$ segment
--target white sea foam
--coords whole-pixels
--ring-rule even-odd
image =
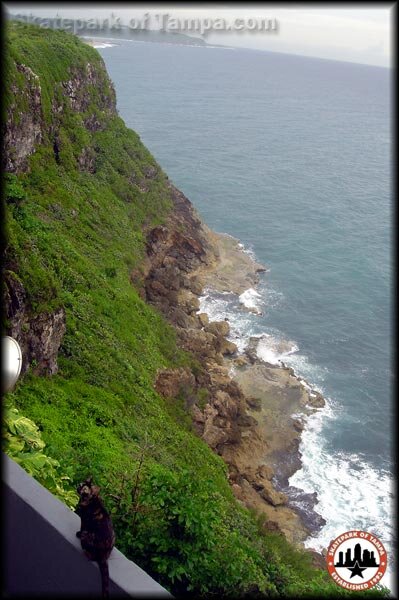
[[[300,451],[302,455],[302,467],[289,479],[289,484],[308,492],[317,492],[318,500],[315,510],[326,519],[326,523],[316,536],[308,538],[305,542],[305,546],[320,551],[327,547],[332,540],[345,531],[355,529],[370,531],[380,538],[386,547],[388,555],[392,557],[391,541],[393,537],[392,517],[393,513],[393,479],[387,472],[379,472],[362,459],[360,455],[342,452],[331,453],[327,450],[322,433],[324,424],[337,419],[337,412],[332,402],[327,399],[325,408],[314,413],[306,418],[306,425],[301,438]],[[391,586],[390,573],[383,580],[384,585]]]
[[[331,399],[326,398],[326,406],[308,416],[299,413],[292,418],[300,418],[305,424],[301,439],[302,468],[290,478],[289,484],[309,493],[317,492],[319,501],[314,508],[327,521],[316,536],[306,539],[305,546],[321,551],[329,545],[330,541],[346,530],[363,529],[374,533],[385,544],[390,562],[382,583],[394,592],[392,541],[394,537],[393,524],[393,481],[388,472],[380,472],[364,461],[360,455],[341,452],[330,453],[327,449],[323,431],[324,427],[341,418],[344,407]],[[293,368],[301,383],[311,394],[314,389],[326,396],[322,386],[329,369],[311,363],[294,341],[286,340],[279,331],[271,328],[266,332],[259,332],[259,317],[240,308],[241,299],[231,293],[217,293],[207,289],[200,301],[200,311],[208,313],[210,320],[222,320],[227,317],[231,328],[229,338],[237,344],[239,351],[243,352],[248,344],[249,337],[260,337],[256,352],[260,359],[272,364],[284,364]],[[270,298],[277,302],[281,301],[279,294],[275,295],[269,286],[260,287],[261,294],[255,290],[249,295],[249,299],[259,303],[258,308],[263,305],[265,312]]]
[[[93,47],[96,48],[105,48],[114,47],[115,45],[116,44],[104,43],[100,42],[98,43],[93,43]]]
[[[297,346],[297,351],[289,353],[284,356],[284,364],[292,368],[300,380],[302,385],[310,392],[315,390],[324,395],[323,383],[329,368],[318,365],[312,364],[306,355],[300,352]]]
[[[239,297],[239,301],[244,307],[253,312],[260,315],[262,314],[261,308],[263,304],[263,300],[262,295],[253,288],[249,288],[242,293]]]
[[[239,242],[238,245],[239,248],[246,254],[251,257],[254,262],[258,262],[257,259],[254,249],[253,250],[252,246],[247,246],[245,245],[241,242]]]
[[[280,365],[290,354],[297,352],[299,349],[295,343],[291,341],[287,341],[272,335],[264,333],[259,336],[255,336],[260,338],[257,347],[257,356],[262,360],[270,364]]]
[[[101,48],[114,47],[118,44],[110,43],[109,41],[101,40],[96,41],[93,37],[87,36],[82,36],[82,39],[85,40],[91,41],[94,48]],[[109,39],[117,39],[115,38],[106,38]]]
[[[200,305],[199,312],[203,312],[207,313],[210,321],[221,321],[227,318],[230,325],[230,332],[228,339],[236,344],[239,352],[244,352],[247,344],[247,336],[251,334],[253,325],[252,321],[254,317],[251,313],[247,313],[239,309],[238,297],[234,294],[229,292],[215,292],[205,288],[203,296],[199,297]]]

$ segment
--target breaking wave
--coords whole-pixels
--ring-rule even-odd
[[[345,531],[356,528],[371,531],[385,543],[389,556],[394,555],[391,540],[395,537],[392,524],[393,504],[393,480],[389,473],[377,471],[359,455],[339,451],[329,452],[322,429],[338,419],[344,407],[326,397],[326,406],[310,415],[299,415],[305,424],[301,440],[302,467],[289,479],[289,485],[298,489],[298,498],[317,493],[317,503],[313,509],[327,522],[317,529],[317,533],[306,540],[305,546],[320,551],[328,547],[330,541]],[[259,358],[269,364],[290,366],[308,390],[316,390],[324,395],[323,384],[328,369],[311,363],[301,351],[296,341],[286,339],[277,329],[265,325],[264,317],[271,303],[278,304],[283,296],[262,282],[257,290],[250,288],[238,296],[231,292],[217,292],[208,288],[200,299],[200,311],[208,314],[210,321],[228,320],[230,325],[229,339],[237,345],[239,353],[244,353],[251,337],[259,338],[257,345],[257,354]],[[381,581],[393,591],[392,566]],[[241,248],[256,261],[255,252],[241,244]]]

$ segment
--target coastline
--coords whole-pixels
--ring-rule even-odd
[[[323,397],[309,386],[291,369],[282,362],[278,365],[266,362],[257,355],[257,347],[261,338],[250,338],[244,351],[236,356],[225,356],[224,361],[234,381],[238,384],[247,400],[247,414],[253,421],[253,428],[248,432],[243,432],[240,443],[237,447],[229,446],[224,453],[224,459],[238,472],[231,477],[235,496],[244,503],[264,512],[269,520],[269,527],[279,529],[292,541],[301,543],[324,524],[323,518],[312,510],[317,502],[316,494],[309,495],[289,486],[288,480],[301,466],[301,455],[299,449],[305,418],[325,405]],[[227,234],[211,233],[211,237],[217,249],[217,261],[204,274],[204,284],[209,291],[228,292],[240,295],[251,288],[255,289],[259,282],[259,273],[267,271],[266,267],[258,263],[244,250],[240,241]],[[293,510],[300,518],[302,525],[295,533],[292,528],[293,521],[287,513],[288,509]],[[254,494],[253,490],[266,502],[260,503]]]
[[[213,246],[215,253],[215,260],[209,268],[202,270],[203,284],[204,288],[211,288],[213,291],[235,293],[233,294],[240,295],[250,288],[255,287],[259,282],[259,273],[265,272],[268,269],[263,265],[255,261],[249,254],[245,252],[237,239],[230,235],[225,233],[217,233],[208,229],[207,232]]]
[[[265,528],[283,533],[288,540],[309,553],[315,566],[325,570],[328,543],[322,548],[308,548],[304,541],[316,537],[327,521],[317,512],[318,498],[316,491],[306,492],[289,483],[291,476],[302,468],[302,455],[300,449],[302,433],[306,427],[307,417],[328,406],[323,396],[281,359],[277,365],[261,359],[260,355],[268,356],[265,352],[256,352],[263,339],[260,335],[249,338],[244,349],[224,356],[224,364],[231,378],[240,388],[246,400],[246,417],[252,421],[252,426],[242,432],[238,444],[224,446],[220,454],[229,466],[229,477],[233,492],[239,502],[266,517]],[[204,269],[203,281],[208,295],[213,293],[233,293],[239,297],[251,287],[254,292],[260,281],[259,273],[267,271],[243,247],[239,240],[227,234],[211,233],[216,249],[217,260],[210,267]],[[395,591],[393,573],[388,569],[383,585]],[[283,354],[292,352],[290,343],[279,342],[278,352]],[[242,303],[238,310],[256,312]]]
[[[299,444],[303,427],[300,419],[291,417],[294,413],[309,414],[325,403],[322,397],[303,384],[293,371],[285,366],[265,363],[256,355],[256,338],[243,352],[230,338],[230,323],[225,317],[213,322],[201,308],[201,300],[210,288],[221,294],[233,294],[238,298],[248,290],[254,291],[266,267],[256,262],[236,239],[229,235],[216,233],[204,224],[190,201],[170,182],[170,189],[173,208],[165,223],[147,232],[146,257],[140,268],[131,273],[132,283],[137,286],[143,298],[158,309],[175,328],[178,345],[193,356],[198,365],[194,371],[186,367],[159,370],[154,386],[159,394],[169,399],[185,396],[186,410],[191,414],[194,431],[227,463],[229,482],[237,501],[264,517],[264,529],[280,532],[292,543],[304,549],[303,543],[319,527],[321,517],[312,510],[316,497],[303,497],[307,509],[302,511],[283,489],[288,477],[300,467]],[[325,566],[324,558],[316,551],[305,549],[313,555],[315,564]],[[243,310],[253,310],[240,300]]]

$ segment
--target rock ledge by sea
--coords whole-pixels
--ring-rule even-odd
[[[258,284],[260,275],[266,268],[252,259],[236,238],[211,231],[201,220],[190,201],[170,183],[174,208],[167,222],[147,232],[147,256],[141,269],[132,273],[132,281],[141,291],[143,297],[161,311],[175,328],[179,345],[193,354],[202,368],[194,373],[189,368],[167,369],[159,372],[155,385],[158,392],[168,398],[175,398],[183,391],[197,433],[227,463],[232,490],[238,501],[265,516],[265,528],[282,532],[292,543],[301,544],[312,532],[312,520],[316,527],[319,521],[317,513],[305,520],[281,488],[280,482],[300,467],[299,445],[303,423],[296,415],[305,415],[325,404],[322,397],[311,392],[288,367],[266,364],[256,356],[256,340],[251,340],[246,353],[239,354],[236,345],[228,339],[230,328],[228,321],[210,322],[209,315],[200,312],[200,298],[205,288],[239,295]]]

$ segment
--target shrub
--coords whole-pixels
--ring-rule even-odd
[[[72,487],[70,477],[61,474],[59,462],[43,453],[45,444],[41,437],[39,430],[33,421],[21,415],[15,407],[9,407],[4,410],[3,417],[3,448],[7,455],[18,463],[31,475],[74,511],[78,501],[78,496]]]

